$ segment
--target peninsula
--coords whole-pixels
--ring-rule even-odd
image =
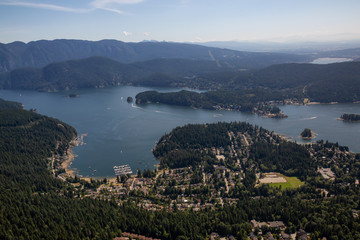
[[[275,102],[277,101],[271,101],[273,95],[264,90],[252,91],[212,91],[199,93],[191,91],[183,90],[178,92],[174,92],[160,93],[156,91],[148,91],[142,92],[136,95],[136,104],[160,103],[165,104],[213,110],[225,110],[234,111],[251,112],[269,118],[286,118],[287,116],[281,112],[280,108],[275,105],[284,104],[283,101]]]

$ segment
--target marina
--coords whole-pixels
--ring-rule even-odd
[[[133,173],[130,166],[128,165],[130,164],[125,164],[127,165],[114,166],[113,168],[116,176],[123,175],[131,174]]]

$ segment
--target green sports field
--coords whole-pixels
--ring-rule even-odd
[[[270,183],[268,184],[272,187],[277,187],[277,188],[281,186],[282,189],[291,188],[296,188],[301,186],[304,185],[304,182],[300,181],[297,177],[288,177],[281,174],[277,174],[280,176],[284,177],[287,181],[286,183]]]

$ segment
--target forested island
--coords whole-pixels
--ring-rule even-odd
[[[360,114],[343,114],[339,119],[344,121],[353,122],[360,122]]]
[[[277,239],[307,233],[311,239],[326,238],[330,240],[341,239],[360,239],[359,201],[360,154],[351,153],[347,147],[323,141],[310,145],[300,145],[285,140],[265,129],[245,123],[225,123],[188,125],[176,128],[161,138],[153,151],[161,164],[157,171],[139,171],[133,176],[123,175],[115,179],[92,179],[88,182],[76,176],[66,176],[60,162],[65,160],[72,141],[77,135],[75,129],[63,122],[32,112],[21,109],[21,104],[0,101],[2,108],[0,112],[0,205],[0,239],[111,239],[115,237],[140,235],[160,239],[208,239],[212,236],[236,239],[246,239],[251,236],[272,236]]]
[[[303,139],[312,139],[316,137],[315,133],[308,128],[306,128],[301,132],[300,137]]]

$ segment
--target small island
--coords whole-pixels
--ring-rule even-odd
[[[308,128],[306,128],[301,132],[300,136],[301,138],[307,140],[312,139],[316,137],[315,133]]]
[[[133,98],[129,96],[127,99],[127,101],[128,103],[132,103],[133,102]]]
[[[349,122],[360,122],[360,114],[344,114],[338,119],[341,120]]]

